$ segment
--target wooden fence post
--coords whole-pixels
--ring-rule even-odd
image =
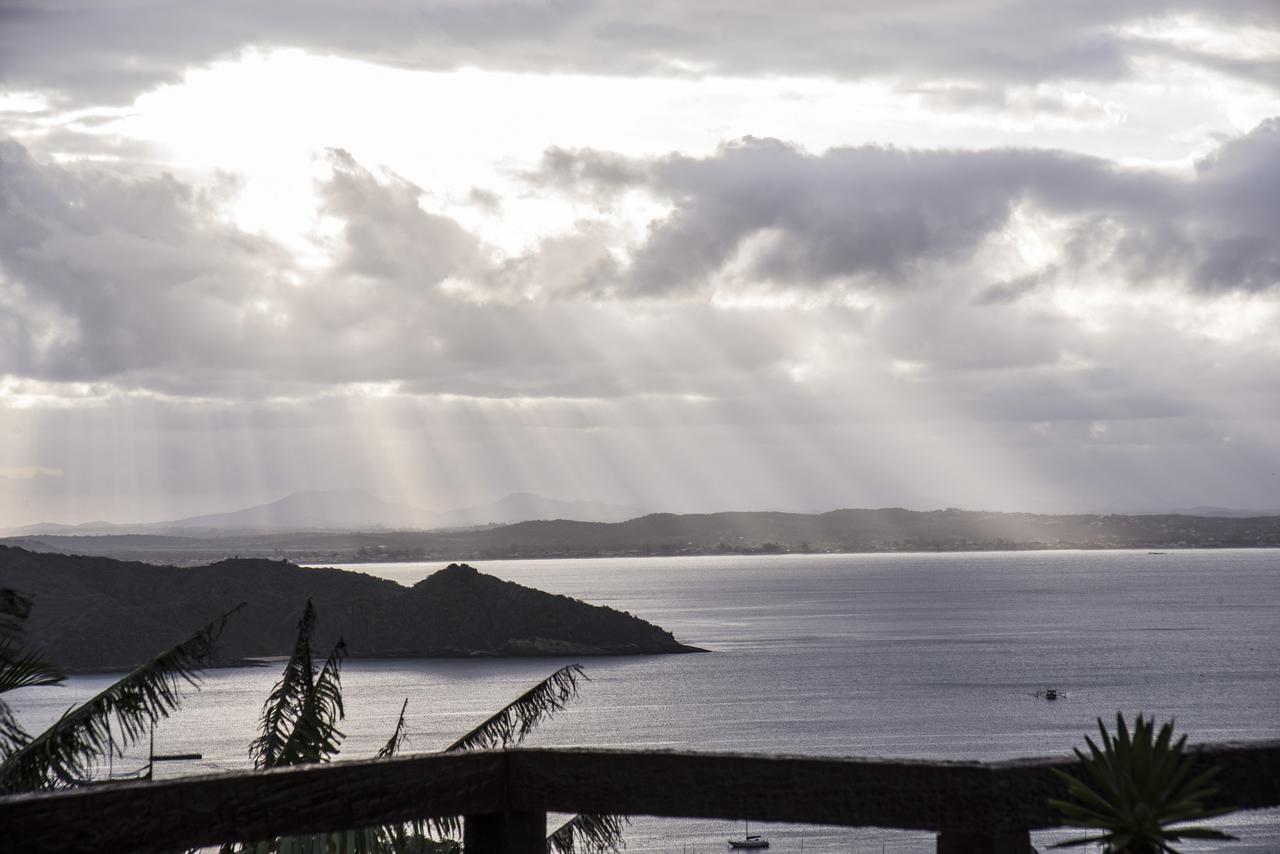
[[[546,854],[547,848],[546,842],[547,828],[546,813],[526,812],[505,812],[465,816],[463,845],[467,854]]]

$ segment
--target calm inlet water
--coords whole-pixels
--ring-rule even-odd
[[[988,759],[1068,753],[1101,716],[1141,711],[1177,721],[1197,741],[1276,738],[1280,729],[1280,551],[1224,550],[1168,553],[1076,552],[663,558],[477,563],[481,570],[519,583],[631,612],[672,630],[680,640],[712,650],[712,654],[583,660],[591,680],[570,710],[540,728],[529,743],[544,746],[619,746],[841,755]],[[348,713],[344,757],[371,756],[390,733],[402,701],[409,697],[410,750],[437,750],[565,660],[350,661],[343,674]],[[278,674],[274,668],[214,671],[180,713],[157,729],[158,752],[201,751],[205,761],[164,768],[166,775],[245,767],[259,709]],[[805,851],[930,851],[933,837],[892,831],[761,825],[777,852]],[[725,837],[742,831],[730,822],[637,819],[628,833],[628,851],[722,851]],[[14,697],[24,720],[36,727],[110,680],[78,676],[63,689],[28,689]],[[1280,851],[1280,819],[1272,812],[1241,813],[1220,823],[1242,837],[1230,850]],[[412,585],[441,564],[366,564],[347,567]],[[1035,696],[1047,686],[1063,696],[1053,704]],[[1035,834],[1037,845],[1062,835]]]

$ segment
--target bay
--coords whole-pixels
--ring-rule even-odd
[[[569,710],[540,728],[529,743],[545,746],[616,746],[860,756],[987,759],[1066,754],[1095,726],[1094,718],[1141,712],[1175,720],[1197,742],[1280,737],[1280,550],[1204,550],[1154,554],[1126,551],[733,556],[482,562],[477,568],[511,581],[631,612],[673,631],[679,640],[712,650],[705,655],[583,659],[590,680]],[[409,750],[437,750],[566,660],[349,661],[343,676],[347,706],[345,757],[371,756],[389,734],[404,698],[408,698]],[[158,752],[202,751],[203,761],[164,767],[165,775],[245,767],[258,711],[278,673],[273,669],[214,670],[180,713],[157,728]],[[780,850],[843,850],[929,851],[930,836],[872,829],[759,827]],[[637,818],[628,834],[628,850],[723,850],[725,837],[742,831],[730,823]],[[27,689],[13,697],[22,719],[36,728],[111,680],[97,675],[76,677],[61,689]],[[1219,822],[1243,838],[1233,851],[1280,850],[1280,821],[1274,811],[1235,814]],[[412,585],[442,564],[356,564],[344,567]],[[1061,699],[1049,703],[1036,694],[1052,686]],[[1036,833],[1038,846],[1063,836]]]

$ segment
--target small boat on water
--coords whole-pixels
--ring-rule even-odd
[[[759,849],[768,848],[769,844],[768,840],[758,835],[747,835],[742,839],[729,839],[728,843],[731,848],[738,849]]]
[[[762,849],[770,847],[767,839],[760,835],[751,835],[749,832],[749,824],[747,824],[744,831],[744,837],[741,839],[728,839],[729,846],[734,849]]]

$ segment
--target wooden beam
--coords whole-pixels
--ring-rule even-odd
[[[524,749],[510,752],[510,790],[514,809],[737,819],[977,833],[1017,833],[1060,826],[1060,818],[1046,801],[1066,795],[1065,785],[1049,769],[1076,770],[1075,760],[1042,758],[992,763],[921,761],[612,750],[608,751]],[[1214,803],[1241,809],[1280,806],[1280,742],[1275,741],[1205,746],[1199,767],[1217,766],[1220,793]]]
[[[133,782],[0,797],[0,838],[8,849],[27,851],[159,851],[364,827],[435,816],[570,812],[737,819],[927,830],[943,833],[958,846],[982,837],[998,841],[1059,824],[1046,799],[1063,791],[1050,769],[1074,764],[1057,758],[992,763],[912,761],[645,751],[522,750],[423,755],[256,772],[244,772],[143,783]],[[1205,746],[1202,763],[1220,766],[1218,804],[1239,808],[1280,807],[1280,741]]]
[[[503,755],[485,752],[468,754],[441,754],[288,768],[261,772],[238,772],[145,783],[123,783],[0,797],[0,835],[6,850],[52,852],[114,851],[161,852],[236,841],[248,842],[284,836],[375,826],[429,816],[491,813],[503,810]]]
[[[735,819],[928,830],[986,828],[994,820],[979,794],[991,789],[991,769],[977,762],[936,762],[640,751],[524,750],[510,752],[510,789],[513,809]]]

